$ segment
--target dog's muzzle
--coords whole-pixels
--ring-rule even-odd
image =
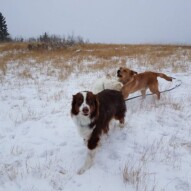
[[[89,115],[89,111],[88,107],[84,107],[82,110],[84,116],[88,116]]]

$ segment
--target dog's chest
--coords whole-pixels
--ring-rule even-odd
[[[87,141],[89,138],[94,128],[90,128],[89,126],[92,121],[89,117],[78,115],[74,116],[72,116],[73,119],[78,129],[78,131],[80,135],[83,139]]]

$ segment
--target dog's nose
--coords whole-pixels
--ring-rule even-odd
[[[117,70],[117,76],[121,75],[120,74],[120,70]]]
[[[88,107],[84,107],[82,110],[84,114],[87,114],[89,111]]]

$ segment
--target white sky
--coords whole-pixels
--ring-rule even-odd
[[[35,37],[47,32],[50,34],[64,35],[66,36],[70,34],[79,35],[91,42],[114,43],[168,43],[191,44],[191,0],[0,0],[0,11],[6,19],[9,33],[14,37],[22,36],[25,37]]]

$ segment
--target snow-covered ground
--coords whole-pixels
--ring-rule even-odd
[[[182,80],[182,85],[172,91],[161,94],[161,99],[159,102],[155,96],[149,96],[144,100],[138,98],[127,102],[126,125],[121,129],[115,121],[111,121],[109,134],[102,137],[101,144],[96,156],[94,166],[82,175],[77,175],[77,171],[85,161],[86,149],[70,116],[71,102],[72,95],[82,90],[91,90],[95,80],[102,75],[105,71],[100,71],[85,73],[78,71],[69,75],[65,80],[59,80],[57,74],[49,76],[47,73],[51,66],[46,63],[42,67],[31,60],[28,64],[22,66],[16,62],[9,63],[7,67],[7,71],[5,76],[1,78],[0,85],[0,191],[49,191],[53,190],[76,191],[83,191],[87,190],[96,191],[117,191],[151,190],[162,191],[187,191],[191,190],[191,62],[186,72],[172,72],[173,68],[164,68],[163,72],[178,79]],[[177,82],[176,80],[171,83],[159,78],[160,88],[162,90],[173,87]],[[139,71],[143,70],[135,63],[133,69]],[[109,68],[113,72],[119,68]],[[129,59],[128,64],[134,61]],[[184,64],[180,62],[179,65]]]

